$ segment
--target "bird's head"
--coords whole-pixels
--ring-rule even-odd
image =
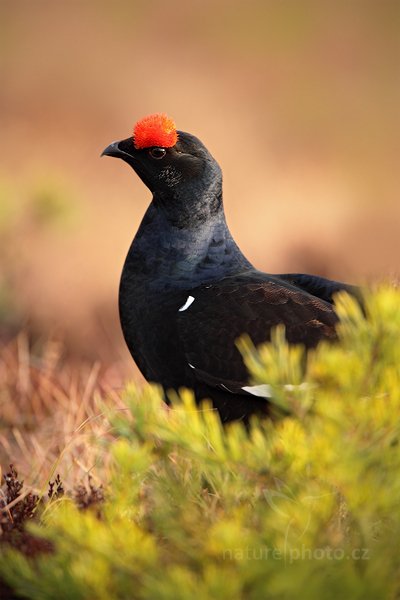
[[[218,164],[199,139],[188,133],[177,131],[173,120],[162,114],[152,114],[138,121],[134,127],[133,135],[126,139],[112,143],[101,154],[120,158],[129,164],[145,184],[152,192],[155,198],[181,198],[189,193],[193,196],[198,194],[199,190],[221,189],[222,178],[220,169]]]

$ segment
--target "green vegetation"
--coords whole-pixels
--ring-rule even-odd
[[[395,598],[400,594],[398,541],[400,530],[399,426],[400,396],[400,292],[388,287],[365,297],[365,315],[348,295],[338,296],[340,344],[319,346],[306,362],[301,348],[288,348],[282,331],[277,329],[272,343],[256,351],[246,339],[240,344],[256,384],[270,382],[274,393],[273,421],[253,423],[248,432],[237,422],[224,429],[207,403],[200,412],[195,408],[190,392],[184,390],[169,411],[162,403],[157,389],[147,386],[142,392],[130,387],[126,392],[127,411],[117,411],[109,415],[116,438],[104,441],[113,457],[104,501],[78,507],[68,495],[53,498],[27,526],[32,534],[51,543],[54,552],[39,553],[30,558],[3,543],[0,574],[16,593],[27,598],[127,599],[258,598],[284,599]]]

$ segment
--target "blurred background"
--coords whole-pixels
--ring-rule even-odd
[[[400,3],[395,0],[332,1],[248,0],[141,2],[134,0],[63,2],[0,1],[0,339],[10,339],[23,329],[34,340],[62,339],[66,354],[73,359],[100,360],[122,378],[134,376],[134,367],[120,333],[117,308],[119,278],[125,255],[150,199],[149,192],[124,162],[99,157],[102,150],[113,140],[128,137],[137,118],[156,111],[169,113],[180,128],[200,137],[220,163],[224,174],[224,196],[228,223],[241,248],[258,268],[272,272],[309,272],[356,283],[396,276],[399,267],[400,235],[399,171],[400,165]]]

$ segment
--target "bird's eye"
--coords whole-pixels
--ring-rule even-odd
[[[149,150],[149,153],[151,157],[158,160],[163,158],[166,154],[166,152],[165,148],[158,147],[154,147]]]

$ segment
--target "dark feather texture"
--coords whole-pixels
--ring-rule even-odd
[[[163,386],[167,398],[169,389],[179,390],[183,386],[193,389],[198,401],[209,397],[220,413],[222,420],[247,419],[252,413],[268,413],[268,402],[249,387],[248,373],[236,345],[236,339],[247,333],[256,345],[269,340],[272,328],[284,323],[288,342],[313,348],[323,339],[334,340],[337,320],[333,304],[335,293],[344,289],[357,296],[357,288],[311,275],[297,274],[272,275],[256,270],[237,247],[226,224],[222,201],[222,176],[219,166],[202,143],[190,134],[179,132],[178,142],[171,148],[136,148],[132,138],[114,143],[103,152],[108,155],[120,157],[132,167],[153,193],[153,198],[128,253],[121,278],[119,302],[122,329],[131,354],[146,378]]]

